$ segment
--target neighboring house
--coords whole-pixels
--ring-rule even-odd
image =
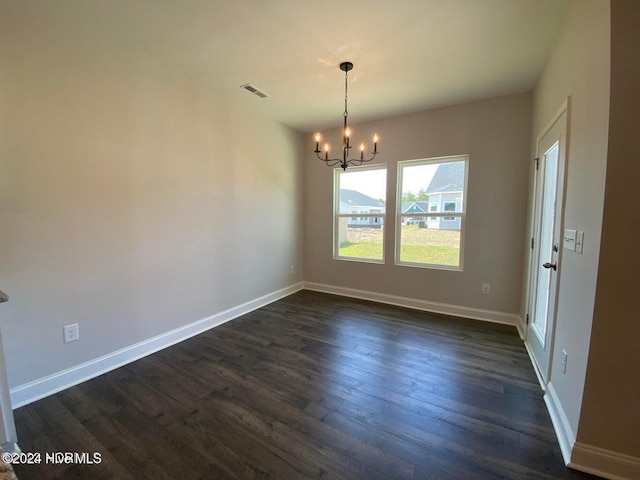
[[[340,189],[340,213],[348,213],[353,215],[348,220],[347,226],[352,227],[366,226],[379,227],[383,224],[383,217],[361,217],[357,214],[378,214],[383,215],[385,206],[384,201],[375,199],[355,190],[344,189]]]
[[[428,212],[445,212],[449,211],[453,212],[461,210],[463,198],[464,180],[464,163],[460,162],[440,164],[433,177],[426,192],[429,198]],[[457,216],[438,216],[436,217],[428,217],[427,226],[429,228],[445,230],[461,230],[461,219]]]
[[[411,201],[403,202],[401,210],[403,214],[410,213],[410,214],[427,213],[429,210],[429,200],[420,200],[418,201]],[[408,218],[404,217],[404,223],[415,223],[419,221],[424,221],[426,217],[419,218],[417,217],[412,217]]]
[[[428,212],[429,201],[425,200],[418,201],[408,201],[402,203],[402,213],[424,213]]]

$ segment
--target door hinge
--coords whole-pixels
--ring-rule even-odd
[[[530,324],[529,323],[529,315],[527,312],[526,317],[525,321],[526,319],[526,325]]]
[[[535,161],[535,167],[537,171],[539,168],[539,157],[537,157],[533,160]]]
[[[534,239],[532,236],[530,244],[531,249],[534,249]]]

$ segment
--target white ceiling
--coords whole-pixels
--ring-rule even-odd
[[[131,48],[139,49],[186,69],[241,102],[302,132],[341,125],[344,102],[344,74],[338,68],[340,61],[352,61],[355,66],[349,77],[349,101],[350,119],[353,123],[532,89],[561,27],[569,0],[160,0],[35,0],[27,3],[49,17],[81,29],[86,33]],[[261,99],[238,87],[244,83],[251,83],[270,94],[270,98]]]

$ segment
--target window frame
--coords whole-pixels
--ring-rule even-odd
[[[387,210],[388,200],[384,200],[384,207],[380,207],[382,211],[379,213],[357,213],[357,219],[382,218],[382,223],[375,222],[380,226],[382,237],[382,259],[372,258],[352,257],[340,256],[340,218],[352,218],[355,212],[340,213],[340,175],[343,173],[353,173],[354,171],[383,170],[385,174],[385,194],[388,189],[388,171],[387,164],[378,163],[369,165],[355,166],[350,166],[347,172],[341,168],[334,168],[333,190],[334,188],[333,203],[333,259],[336,260],[366,263],[385,264],[386,237],[385,230],[387,223]]]
[[[394,246],[394,265],[401,266],[434,269],[438,270],[463,271],[464,263],[465,240],[467,208],[469,169],[469,154],[447,156],[398,161],[397,166],[395,227]],[[409,214],[402,212],[403,175],[405,167],[435,164],[452,163],[464,161],[464,183],[462,197],[459,207],[461,211],[451,212],[443,212],[437,206],[437,211],[431,211],[432,204],[438,206],[440,202],[433,202],[429,199],[429,212]],[[441,221],[460,218],[459,265],[448,265],[401,261],[400,257],[402,245],[402,226],[406,219],[410,218],[425,217],[431,221],[441,217]],[[459,203],[456,201],[456,209]]]

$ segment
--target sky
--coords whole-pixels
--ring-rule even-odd
[[[353,170],[347,169],[347,172],[341,174],[341,188],[355,190],[376,199],[381,199],[386,201],[386,191],[385,170],[381,169],[368,170],[368,169],[359,170],[354,168]],[[435,172],[437,165],[418,165],[404,168],[402,193],[407,192],[417,193],[422,188],[427,188]]]

